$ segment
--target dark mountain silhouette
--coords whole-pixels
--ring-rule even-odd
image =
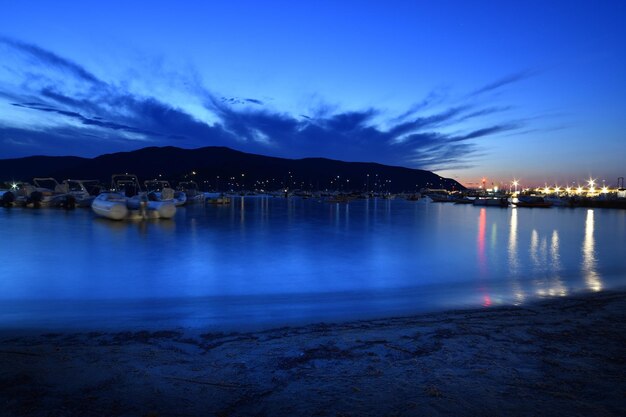
[[[67,178],[86,179],[98,179],[108,184],[113,173],[134,173],[142,180],[160,178],[172,181],[195,180],[204,190],[222,190],[258,189],[275,190],[285,188],[289,189],[362,191],[367,189],[371,191],[410,192],[425,188],[464,189],[459,183],[451,179],[441,177],[429,171],[390,166],[374,163],[346,162],[321,158],[287,159],[244,153],[224,147],[207,147],[195,149],[183,149],[175,147],[148,147],[136,151],[107,154],[92,158],[37,156],[0,160],[0,179],[5,181],[16,180],[29,181],[34,177],[55,177],[60,181]]]

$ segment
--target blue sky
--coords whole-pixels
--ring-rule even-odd
[[[527,185],[581,180],[590,176],[611,182],[625,174],[626,140],[626,2],[527,1],[521,2],[473,1],[421,1],[213,2],[30,1],[0,4],[0,158],[38,154],[89,156],[156,145],[191,147],[222,145],[253,153],[294,158],[316,156],[430,169],[470,185],[484,176],[497,183],[519,178]]]

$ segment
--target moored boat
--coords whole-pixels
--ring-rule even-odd
[[[97,195],[101,192],[102,188],[98,180],[83,180],[67,179],[69,180],[64,180],[62,186],[65,188],[66,192],[74,198],[76,207],[90,207]]]
[[[25,183],[15,183],[16,190],[15,201],[17,205],[37,208],[42,207],[55,207],[74,208],[75,204],[75,200],[56,179],[49,177],[45,178],[33,178],[33,184]]]
[[[544,201],[552,203],[553,206],[560,207],[573,207],[574,205],[574,199],[571,197],[549,196],[544,196]]]
[[[93,201],[91,206],[93,211],[100,216],[115,220],[121,220],[127,218],[129,213],[129,210],[127,206],[127,197],[120,193],[114,192],[105,192],[98,195]]]
[[[342,194],[338,194],[333,196],[332,196],[326,200],[326,202],[331,203],[348,203],[354,199],[349,195]]]
[[[504,207],[508,207],[509,203],[508,199],[505,197],[487,197],[483,198],[477,198],[471,203],[475,206],[483,206]]]
[[[12,207],[15,201],[15,195],[13,191],[11,190],[2,189],[1,191],[0,189],[0,206],[3,207]]]
[[[204,203],[206,198],[204,194],[199,190],[198,184],[194,181],[185,181],[179,183],[177,188],[186,195],[186,204]]]
[[[166,219],[172,218],[176,212],[176,207],[173,201],[151,201],[148,197],[147,193],[141,191],[137,176],[124,174],[125,175],[113,175],[111,188],[115,191],[111,192],[102,193],[93,200],[92,207],[93,211],[97,214],[104,217],[115,220],[130,219],[155,219],[159,218]]]
[[[231,203],[231,198],[221,193],[220,195],[213,197],[207,197],[205,201],[209,204],[216,205],[226,205]]]
[[[185,192],[178,190],[174,190],[170,185],[168,181],[162,180],[149,180],[144,182],[149,201],[171,201],[177,206],[183,206],[187,201],[187,197]]]
[[[464,197],[457,198],[454,202],[454,204],[473,204],[474,202],[474,200],[464,196]]]
[[[518,197],[518,201],[513,203],[518,207],[539,208],[548,208],[552,207],[553,203],[548,201],[545,201],[544,197],[540,196],[528,195],[521,195]]]
[[[428,197],[433,201],[431,202],[436,202],[451,203],[455,201],[456,197],[450,194],[436,193],[430,193],[432,194],[428,194]]]

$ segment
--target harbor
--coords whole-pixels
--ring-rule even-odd
[[[426,188],[408,192],[370,191],[369,186],[360,190],[330,189],[318,190],[290,188],[290,184],[282,184],[280,188],[270,191],[261,188],[245,189],[243,185],[228,183],[224,191],[217,189],[212,193],[200,190],[199,185],[192,180],[179,181],[175,188],[168,181],[161,179],[144,180],[143,189],[136,175],[117,174],[112,176],[109,187],[96,180],[76,180],[68,179],[60,183],[54,178],[33,178],[32,183],[9,181],[0,186],[0,206],[7,208],[15,206],[37,208],[53,207],[71,209],[78,207],[92,207],[95,214],[115,220],[172,218],[177,207],[187,204],[229,204],[232,197],[261,195],[286,198],[295,197],[335,203],[345,203],[359,199],[402,199],[415,202],[424,197],[436,203],[471,204],[477,206],[536,208],[565,207],[609,208],[626,209],[626,190],[623,177],[618,178],[616,185],[596,187],[596,180],[590,178],[585,187],[580,185],[573,187],[547,186],[517,190],[518,180],[511,181],[508,193],[497,187],[488,189],[484,185],[477,189],[467,189],[456,191]]]

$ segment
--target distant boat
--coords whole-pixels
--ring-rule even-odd
[[[231,198],[227,196],[226,197],[223,193],[216,197],[210,197],[206,199],[207,204],[218,205],[226,205],[231,203]]]
[[[472,204],[474,203],[474,199],[471,199],[467,197],[461,197],[454,200],[454,204]]]
[[[171,201],[177,206],[183,206],[187,201],[187,197],[185,192],[178,190],[174,190],[170,185],[168,181],[162,180],[148,180],[144,182],[148,198],[150,201]]]
[[[564,207],[573,207],[574,205],[574,201],[572,197],[547,196],[545,198],[544,196],[544,201],[552,203],[553,206]]]
[[[356,198],[349,195],[342,194],[338,194],[333,196],[332,196],[326,200],[326,202],[331,203],[348,203]]]
[[[428,197],[434,202],[453,203],[456,199],[456,197],[450,194],[432,193],[433,194],[428,194]]]
[[[184,192],[186,196],[186,203],[188,204],[201,203],[205,203],[206,196],[200,191],[197,183],[193,181],[186,181],[178,183],[178,190]]]
[[[540,196],[532,196],[534,195],[527,196],[521,195],[518,197],[518,201],[513,203],[518,207],[539,208],[548,208],[552,207],[553,203],[548,201],[545,201],[544,197]]]

